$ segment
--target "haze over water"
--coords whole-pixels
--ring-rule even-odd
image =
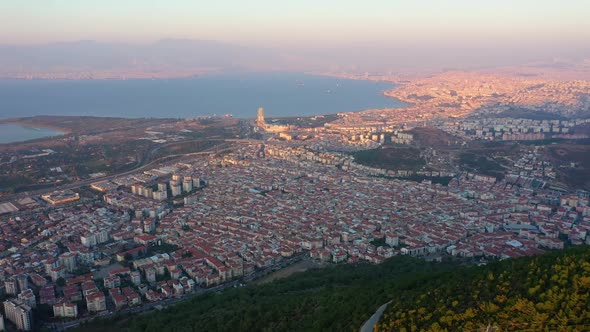
[[[267,116],[297,116],[327,114],[355,111],[366,109],[400,107],[405,105],[399,101],[383,96],[382,92],[392,88],[392,84],[388,83],[340,79],[336,78],[292,73],[258,73],[254,74],[233,74],[210,76],[186,79],[148,80],[27,81],[0,81],[0,118],[10,118],[43,115],[93,116],[138,118],[143,117],[166,118],[188,118],[200,116],[231,114],[239,118],[254,118],[258,107],[264,107]]]

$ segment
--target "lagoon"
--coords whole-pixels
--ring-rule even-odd
[[[52,129],[42,128],[37,128],[25,126],[14,124],[0,124],[0,144],[12,143],[52,136],[63,135],[63,132],[57,131]]]

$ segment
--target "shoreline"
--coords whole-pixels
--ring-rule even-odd
[[[0,135],[0,146],[4,147],[10,145],[14,147],[19,146],[26,146],[27,144],[31,144],[45,142],[49,142],[61,139],[70,135],[65,130],[59,129],[52,126],[31,125],[26,123],[8,122],[0,122],[0,128],[7,130],[11,134],[6,136]],[[9,128],[3,128],[3,126],[7,126]]]
[[[186,121],[202,119],[220,120],[224,119],[222,115],[206,115],[176,118],[171,118],[164,112],[158,114],[164,117],[127,117],[123,114],[99,116],[101,115],[38,115],[0,119],[0,124],[10,124],[20,126],[53,130],[58,133],[38,138],[30,138],[1,144],[22,144],[29,141],[48,140],[66,137],[69,135],[84,134],[84,131],[80,131],[86,121],[93,122],[104,120],[120,121],[129,120],[144,120],[165,121],[169,120]],[[384,83],[388,85],[374,92],[376,96],[389,100],[394,105],[390,105],[380,108],[372,108],[366,104],[355,110],[342,111],[338,109],[326,112],[316,114],[300,115],[296,114],[286,115],[273,115],[267,114],[267,119],[272,120],[274,119],[279,120],[292,121],[296,119],[308,119],[320,116],[325,117],[336,117],[327,122],[337,121],[340,117],[337,114],[346,113],[355,114],[372,111],[378,109],[380,110],[395,109],[403,110],[413,106],[412,105],[398,98],[392,97],[391,92],[397,88],[400,83],[395,80],[379,80],[369,77],[367,78],[344,74],[340,75],[325,73],[303,72],[304,75],[329,77],[339,79],[357,81],[363,81],[377,83]],[[234,116],[232,113],[232,118],[239,121],[251,121],[256,118],[250,115],[244,117]],[[68,121],[81,124],[81,127],[68,125]],[[210,74],[209,76],[215,76],[219,74]]]
[[[395,107],[401,109],[410,108],[415,106],[415,103],[410,102],[403,99],[399,97],[393,95],[398,87],[402,86],[409,82],[409,78],[405,79],[378,78],[372,77],[361,77],[355,74],[337,73],[316,72],[307,73],[305,74],[320,76],[352,80],[365,81],[391,84],[392,88],[381,91],[380,95],[389,99],[391,99],[399,102],[405,104],[405,106]],[[364,109],[356,112],[361,112],[370,110],[372,109]]]
[[[53,130],[59,132],[63,136],[68,135],[74,133],[71,129],[55,126],[41,122],[35,121],[28,122],[28,121],[22,118],[10,118],[8,119],[0,119],[0,125],[5,124],[9,124],[16,125],[27,128],[40,129],[48,129]],[[18,141],[21,142],[26,142],[24,141]],[[52,137],[51,135],[47,137]],[[41,139],[43,138],[38,138]],[[12,142],[15,143],[17,142]]]

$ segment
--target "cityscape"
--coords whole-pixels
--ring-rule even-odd
[[[64,190],[49,190],[38,196],[20,195],[1,204],[3,265],[5,294],[13,297],[4,302],[6,318],[25,331],[34,325],[33,309],[38,305],[50,306],[53,317],[66,317],[62,328],[74,326],[96,315],[107,316],[120,311],[133,312],[153,309],[160,303],[167,305],[186,297],[222,287],[241,285],[288,264],[308,260],[320,264],[355,263],[361,261],[378,264],[393,256],[408,255],[436,261],[448,256],[478,259],[477,263],[541,254],[545,251],[563,249],[566,244],[577,245],[590,244],[590,196],[588,190],[563,190],[556,181],[560,166],[547,159],[539,146],[528,146],[506,171],[503,179],[475,172],[435,169],[441,162],[434,160],[419,170],[380,168],[359,163],[350,152],[362,149],[413,145],[412,123],[376,125],[356,122],[354,127],[340,126],[340,119],[317,128],[305,128],[294,125],[268,125],[261,107],[255,119],[248,122],[258,139],[229,140],[224,151],[217,146],[201,153],[186,155],[150,168]],[[431,127],[443,130],[462,142],[528,140],[508,133],[520,132],[522,136],[557,132],[571,140],[587,138],[586,134],[574,137],[570,129],[587,126],[588,120],[544,121],[495,118],[491,120],[454,120],[452,124],[433,119]],[[24,156],[32,160],[46,158],[55,152]],[[408,181],[412,175],[423,176],[423,181]],[[157,144],[166,144],[167,137],[152,140]],[[423,127],[425,121],[418,117],[412,122]],[[13,163],[21,158],[7,155]],[[94,174],[88,179],[108,177]],[[449,178],[445,185],[439,180]]]
[[[325,4],[278,5],[256,0],[252,5],[198,7],[174,0],[169,7],[159,9],[133,0],[123,6],[109,0],[97,8],[92,3],[42,5],[47,14],[35,13],[47,30],[35,36],[29,26],[7,14],[7,26],[19,32],[14,36],[0,33],[0,202],[0,331],[588,331],[590,322],[590,50],[569,36],[590,31],[584,15],[590,8],[579,4],[531,3],[474,5],[452,0],[445,6],[430,0],[427,12],[415,4],[380,4],[380,10],[345,1],[335,9]],[[548,21],[533,36],[524,23],[542,18]],[[377,32],[405,29],[409,37],[375,37]],[[54,27],[48,22],[69,17],[72,28]],[[7,13],[21,13],[24,5],[8,0]],[[157,98],[166,106],[154,112],[149,98]],[[437,8],[448,22],[436,24]],[[501,12],[508,29],[494,21]],[[65,100],[53,93],[63,88]],[[122,107],[108,110],[111,101]],[[480,41],[487,35],[492,47]]]

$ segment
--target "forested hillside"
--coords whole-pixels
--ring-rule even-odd
[[[590,247],[577,247],[566,251],[550,253],[542,256],[497,262],[481,267],[467,267],[460,261],[430,263],[408,257],[395,257],[379,265],[343,265],[305,272],[268,284],[235,289],[216,294],[201,296],[160,312],[99,322],[79,328],[84,331],[357,331],[362,324],[381,304],[392,301],[377,327],[379,331],[474,331],[494,327],[494,331],[540,331],[564,328],[574,331],[590,328],[589,298],[590,288]]]
[[[517,331],[590,331],[590,251],[587,246],[536,257],[504,261],[481,268],[464,269],[457,273],[443,273],[419,287],[400,293],[393,301],[376,328],[377,331],[483,331]]]
[[[218,294],[214,293],[197,297],[165,310],[137,316],[95,322],[91,325],[82,326],[78,331],[115,331],[119,332],[132,331],[318,331],[357,331],[364,321],[368,319],[380,305],[388,301],[390,297],[406,289],[415,289],[425,280],[444,271],[452,271],[459,267],[460,262],[438,263],[429,263],[419,259],[404,256],[391,259],[379,265],[372,265],[367,263],[332,266],[317,270],[310,270],[266,284],[257,286],[252,285],[242,288],[230,289]]]

